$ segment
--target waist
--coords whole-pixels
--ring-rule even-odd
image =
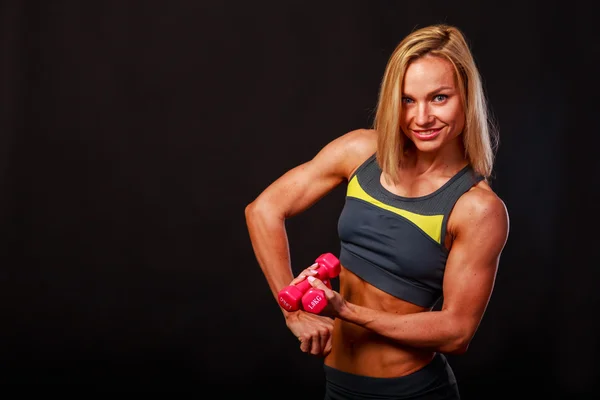
[[[389,339],[358,326],[338,319],[335,321],[332,340],[332,350],[324,361],[325,365],[347,373],[381,378],[405,376],[419,370],[431,362],[436,352],[403,346]]]
[[[341,398],[364,399],[414,399],[418,398],[437,399],[460,399],[456,379],[452,370],[444,356],[438,353],[429,363],[413,373],[398,377],[380,378],[349,373],[324,365],[326,381],[326,399]]]

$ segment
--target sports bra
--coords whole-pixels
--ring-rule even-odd
[[[338,221],[338,232],[341,244],[339,260],[344,267],[372,285],[396,297],[423,307],[432,307],[441,298],[444,272],[449,251],[444,245],[448,216],[459,197],[484,178],[476,174],[468,164],[432,194],[419,197],[404,197],[392,193],[382,186],[380,180],[382,171],[374,153],[351,176],[347,186],[345,202]]]

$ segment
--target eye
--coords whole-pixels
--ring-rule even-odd
[[[406,104],[412,103],[413,101],[413,100],[407,97],[402,97],[402,102]]]
[[[448,97],[448,96],[443,94],[439,94],[435,96],[434,97],[434,101],[439,102],[441,102],[447,99]]]

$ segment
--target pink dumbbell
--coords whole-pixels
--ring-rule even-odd
[[[301,301],[303,310],[312,313],[316,314],[320,314],[327,304],[327,299],[323,290],[311,287],[303,296]],[[329,281],[322,281],[329,289],[333,289]]]
[[[281,307],[289,311],[295,311],[301,308],[301,303],[304,302],[303,298],[306,293],[312,292],[309,298],[311,302],[318,300],[319,291],[322,299],[325,295],[320,291],[313,288],[308,281],[305,279],[295,285],[290,285],[282,289],[278,294],[279,303]],[[324,253],[314,261],[320,265],[316,270],[317,272],[314,276],[324,282],[327,286],[331,288],[329,280],[338,276],[341,268],[339,261],[332,253]],[[319,309],[314,307],[305,310],[310,312],[314,309]],[[326,302],[320,309],[326,305]],[[319,303],[322,301],[317,301]]]

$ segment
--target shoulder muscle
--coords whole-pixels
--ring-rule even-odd
[[[323,171],[327,171],[327,166],[335,166],[335,170],[347,178],[370,156],[375,152],[377,140],[375,131],[366,129],[357,129],[349,132],[335,139],[326,145],[310,162]]]
[[[468,237],[472,243],[477,242],[481,245],[489,246],[494,253],[499,253],[505,245],[508,236],[509,228],[509,217],[507,209],[504,203],[493,191],[486,187],[476,186],[466,193],[458,200],[451,217],[451,229],[455,237]]]

